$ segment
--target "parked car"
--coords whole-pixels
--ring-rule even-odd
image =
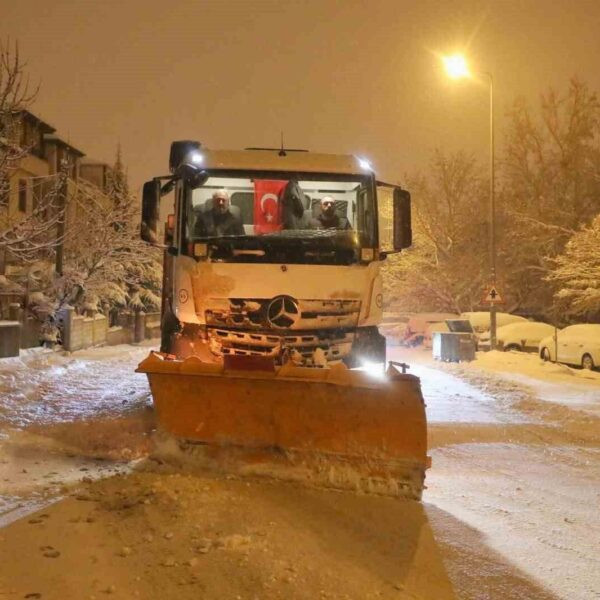
[[[465,312],[460,315],[461,318],[469,320],[476,334],[480,334],[490,330],[490,315],[489,311],[478,311],[474,312]],[[526,318],[508,313],[500,312],[496,312],[496,324],[497,328],[516,322],[528,322]]]
[[[393,312],[387,311],[383,313],[383,319],[379,327],[380,333],[386,337],[389,345],[396,345],[401,343],[401,341],[405,336],[405,334],[411,314],[409,313],[399,311]]]
[[[554,327],[545,323],[528,321],[517,321],[497,328],[496,335],[497,349],[507,351],[515,350],[522,351],[537,352],[541,339],[554,334]],[[478,345],[480,349],[485,346],[489,346],[490,340],[490,333],[488,331],[480,336]]]
[[[553,334],[541,340],[539,347],[539,356],[544,360],[557,362],[582,367],[586,369],[593,369],[600,366],[600,324],[580,324],[570,326],[558,331],[556,341]]]
[[[450,313],[422,313],[414,315],[410,318],[405,329],[403,338],[401,340],[402,345],[411,346],[423,345],[431,349],[431,337],[432,331],[449,331],[444,321],[447,319],[456,319],[457,315]]]

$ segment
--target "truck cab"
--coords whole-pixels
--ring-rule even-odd
[[[218,362],[226,355],[271,357],[276,363],[291,359],[299,365],[318,366],[342,360],[349,366],[385,361],[385,339],[376,328],[382,320],[383,300],[380,267],[387,254],[407,247],[411,244],[410,195],[399,187],[378,182],[368,162],[356,157],[280,149],[216,150],[204,149],[198,142],[185,141],[172,143],[169,174],[145,183],[142,212],[142,238],[158,245],[159,198],[173,193],[174,211],[164,237],[164,272],[161,351],[182,358],[193,355]],[[387,247],[381,242],[386,229],[391,236]]]

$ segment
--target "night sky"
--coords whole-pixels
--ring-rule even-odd
[[[353,1],[197,0],[144,1],[0,0],[0,37],[19,41],[32,81],[42,83],[33,111],[58,129],[58,133],[90,157],[112,163],[119,140],[134,188],[150,177],[167,171],[168,147],[173,139],[197,139],[214,149],[278,145],[281,129],[287,146],[327,152],[353,153],[370,158],[381,176],[400,181],[405,172],[425,164],[433,147],[462,148],[488,160],[488,88],[473,82],[451,82],[442,71],[436,54],[465,49],[476,67],[494,73],[498,131],[497,150],[502,148],[502,119],[507,106],[520,94],[536,100],[539,92],[551,86],[563,90],[573,74],[600,90],[600,1],[500,1],[493,2],[394,0]]]

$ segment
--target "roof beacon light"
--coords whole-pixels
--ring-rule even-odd
[[[195,151],[190,154],[190,161],[193,163],[198,165],[203,163],[204,159],[203,155],[199,152]]]
[[[362,158],[358,158],[359,166],[363,169],[371,171],[373,170],[371,164],[368,160]]]

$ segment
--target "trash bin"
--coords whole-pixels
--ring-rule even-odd
[[[450,331],[446,332],[434,332],[432,339],[432,351],[434,359],[453,362],[468,361],[474,360],[475,356],[476,342],[474,333],[471,325],[468,320],[445,320]]]
[[[19,356],[20,344],[20,333],[21,325],[19,321],[0,321],[0,358],[12,357]]]

